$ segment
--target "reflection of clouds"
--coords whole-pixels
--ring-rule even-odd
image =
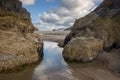
[[[58,44],[54,42],[50,42],[44,41],[44,57],[42,63],[35,68],[33,76],[33,80],[48,80],[48,78],[50,78],[49,80],[57,80],[55,79],[59,77],[60,79],[61,80],[61,78],[64,78],[64,80],[73,80],[72,74],[70,70],[69,71],[68,66],[67,64],[64,60],[62,56],[62,51],[63,49],[58,47],[57,45]],[[70,78],[72,79],[69,79]]]
[[[44,58],[41,64],[47,66],[47,68],[52,69],[52,67],[55,71],[55,69],[59,69],[64,67],[67,66],[67,65],[64,60],[62,56],[62,52],[63,48],[59,48],[57,45],[57,43],[53,42],[46,42],[45,40],[44,45]]]

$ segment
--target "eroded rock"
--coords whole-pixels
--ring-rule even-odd
[[[26,9],[22,8],[22,3],[18,0],[0,0],[0,72],[12,69],[13,70],[20,66],[37,62],[41,57],[38,56],[42,56],[42,40],[40,35],[36,33],[32,33],[34,32],[34,27],[32,23],[31,22],[30,15],[27,11]]]
[[[109,52],[113,47],[115,47],[119,48],[120,38],[120,26],[119,28],[120,22],[120,0],[104,0],[95,10],[86,16],[82,18],[76,20],[73,26],[71,31],[66,37],[63,44],[63,47],[68,44],[70,40],[77,37],[83,37],[81,36],[88,37],[93,37],[97,39],[99,39],[103,41],[103,48],[104,50]],[[116,46],[113,45],[115,44]]]
[[[79,37],[72,39],[65,47],[63,53],[63,55],[66,59],[73,60],[86,62],[91,61],[96,58],[101,51],[102,51],[103,45],[103,41],[99,39],[96,39],[92,37],[84,38],[86,37]]]

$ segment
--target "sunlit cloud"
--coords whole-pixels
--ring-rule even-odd
[[[54,2],[54,0],[46,0],[46,2]]]
[[[77,19],[86,15],[92,11],[94,8],[95,10],[95,7],[99,5],[103,0],[61,0],[61,4],[60,7],[56,8],[57,9],[52,9],[48,11],[43,13],[44,14],[39,14],[40,22],[39,26],[40,30],[42,26],[43,28],[43,26],[50,29],[47,30],[52,30],[53,28],[53,27],[57,29],[58,28],[64,28],[71,27],[76,19]]]
[[[35,0],[19,0],[25,5],[33,5],[35,2]]]

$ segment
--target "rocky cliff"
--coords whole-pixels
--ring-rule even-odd
[[[120,71],[120,64],[118,63],[120,60],[120,54],[119,50],[120,46],[120,0],[104,0],[95,10],[86,16],[82,18],[76,20],[74,24],[70,33],[70,34],[67,35],[64,41],[64,45],[63,46],[64,48],[63,55],[65,59],[74,60],[80,61],[87,62],[91,61],[101,56],[102,54],[102,61],[107,63],[110,67],[109,68],[113,70]],[[114,50],[114,48],[117,53],[113,56],[111,56]],[[116,64],[111,63],[111,59],[112,60],[116,61],[114,63]],[[111,53],[107,55],[106,53]],[[105,56],[108,58],[105,59]],[[103,56],[104,54],[104,58],[103,60]],[[109,58],[107,57],[109,56]],[[116,59],[117,57],[117,61]],[[114,69],[113,67],[114,65]]]
[[[28,64],[33,63],[39,60],[39,55],[41,55],[42,51],[42,42],[41,38],[39,34],[34,33],[34,29],[35,29],[32,23],[31,24],[30,13],[24,8],[22,8],[22,3],[18,0],[0,0],[0,71],[3,71],[16,68],[16,67]]]

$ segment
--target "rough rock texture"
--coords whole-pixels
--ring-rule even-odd
[[[35,26],[35,31],[39,31],[40,30],[36,27]]]
[[[104,0],[95,10],[86,16],[82,18],[76,20],[74,24],[70,33],[70,34],[67,35],[64,41],[64,43],[63,47],[65,47],[71,44],[69,42],[74,38],[79,37],[83,37],[83,36],[87,38],[90,37],[94,37],[95,39],[99,39],[103,41],[103,51],[111,52],[112,49],[116,48],[116,49],[120,48],[120,0]],[[71,53],[67,53],[66,54],[65,48],[63,52],[63,55],[66,55],[65,58],[69,58],[67,57],[76,53],[69,52]],[[77,50],[81,49],[81,45],[80,44],[78,48],[78,43],[76,43],[75,45],[74,43],[75,50]],[[118,55],[119,57],[119,53],[117,53]],[[114,57],[114,59],[117,59],[115,57]],[[66,51],[68,52],[70,50]],[[81,52],[78,53],[81,54]],[[73,45],[72,43],[71,46]],[[84,46],[86,45],[85,43]],[[115,60],[113,60],[115,61],[117,60]]]
[[[20,1],[16,0],[12,1],[14,0],[0,0],[0,30],[12,30],[18,32],[18,31],[23,32],[28,32],[32,33],[34,31],[34,27],[31,22],[30,16],[30,12],[29,14],[26,9],[22,8],[22,3]]]
[[[16,68],[17,66],[21,66],[27,64],[33,63],[39,60],[39,55],[41,55],[42,49],[42,42],[41,38],[39,34],[33,33],[34,31],[34,27],[31,22],[30,15],[27,11],[26,9],[22,8],[22,3],[18,0],[0,0],[0,71],[3,71]]]
[[[79,61],[83,61],[86,62],[94,59],[102,49],[103,48],[103,44],[102,40],[96,39],[92,37],[84,38],[86,37],[77,37],[79,38],[75,38],[70,41],[65,47],[63,53],[67,53],[63,55],[65,57],[72,61],[73,60]]]
[[[120,0],[109,0],[104,0],[102,4],[91,13],[84,17],[76,20],[74,24],[70,33],[70,34],[67,35],[65,39],[64,43],[63,47],[64,46],[73,38],[85,36],[83,37],[94,37],[94,38],[103,40],[104,44],[103,43],[104,50],[109,51],[107,50],[111,50],[109,49],[114,45],[119,47],[120,43]],[[108,5],[112,7],[108,7],[107,3],[106,2],[106,1],[108,2],[110,1],[111,4]],[[112,6],[113,5],[115,6]]]
[[[12,14],[20,15],[21,16],[25,18],[23,19],[30,19],[30,13],[28,12],[27,11],[25,8],[22,8],[22,3],[20,1],[16,0],[12,1],[14,0],[0,0],[0,10],[1,14],[5,15]]]

